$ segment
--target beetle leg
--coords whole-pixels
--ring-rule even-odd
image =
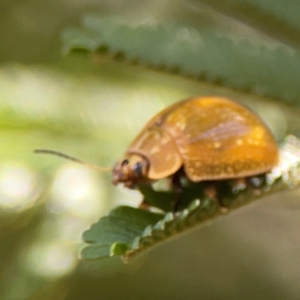
[[[255,176],[249,177],[246,179],[246,182],[247,186],[251,188],[253,191],[254,195],[259,196],[262,192],[262,190],[261,190],[265,183],[265,175],[257,175],[259,176]]]
[[[218,195],[217,188],[215,183],[213,183],[211,184],[205,188],[204,192],[207,197],[214,200],[218,200]]]
[[[180,211],[179,210],[180,205],[182,200],[182,193],[183,191],[180,180],[180,176],[179,172],[178,172],[173,175],[171,185],[172,183],[172,189],[176,192],[176,196],[173,201],[173,214],[175,217],[176,212]]]
[[[221,202],[219,198],[216,182],[213,182],[205,188],[204,193],[208,198],[215,201],[219,206],[221,213],[224,214],[228,213],[228,208],[224,206]]]
[[[138,207],[140,209],[146,210],[149,211],[151,206],[145,201],[145,200],[144,198]]]
[[[247,183],[246,178],[242,177],[244,178],[241,178],[233,179],[233,186],[232,191],[235,195],[236,194],[240,192],[243,191],[247,188],[248,184]]]

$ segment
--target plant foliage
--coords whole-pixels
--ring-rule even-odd
[[[250,90],[254,93],[283,99],[297,103],[297,97],[300,93],[300,88],[298,82],[298,71],[300,67],[300,52],[280,43],[264,44],[262,40],[255,42],[241,37],[233,40],[231,36],[221,36],[218,31],[208,30],[202,31],[188,25],[169,24],[145,25],[134,27],[121,22],[110,19],[88,16],[83,19],[83,29],[69,29],[64,32],[65,51],[80,50],[102,53],[116,57],[123,57],[129,61],[137,62],[155,68],[178,72],[184,76],[192,76],[212,82],[217,82],[229,87]]]
[[[208,15],[214,16],[214,21],[205,23],[175,21],[171,22],[137,23],[98,16],[84,16],[81,28],[69,28],[63,33],[64,49],[67,53],[77,51],[110,57],[117,61],[121,59],[164,71],[175,72],[182,76],[196,78],[201,81],[213,83],[226,87],[279,99],[295,106],[299,106],[300,87],[298,82],[300,66],[300,24],[298,13],[299,4],[294,0],[289,1],[290,5],[278,0],[251,0],[241,1],[199,0],[192,3],[197,7],[204,7]],[[120,256],[127,260],[140,252],[196,226],[201,225],[253,200],[262,198],[266,194],[298,185],[299,181],[300,143],[295,137],[288,137],[281,149],[280,164],[268,174],[249,179],[246,185],[238,185],[236,181],[225,181],[217,184],[218,202],[210,198],[205,193],[207,183],[192,184],[187,182],[183,189],[182,201],[179,213],[173,214],[172,209],[173,199],[177,196],[171,191],[158,191],[146,186],[140,186],[140,190],[144,197],[144,202],[151,207],[159,208],[159,212],[147,211],[140,208],[126,207],[122,206],[115,209],[84,233],[83,238],[88,245],[82,250],[82,256],[87,259],[96,259],[105,257]],[[228,31],[221,27],[226,23]]]
[[[175,195],[171,192],[165,192],[153,191],[150,187],[141,189],[145,200],[153,206],[160,207],[162,210],[161,214],[137,208],[122,206],[113,210],[106,216],[102,218],[82,235],[84,240],[89,245],[82,249],[82,256],[86,259],[90,260],[108,257],[121,256],[126,260],[130,259],[139,253],[154,246],[158,243],[166,241],[196,226],[205,225],[208,220],[212,220],[254,200],[260,199],[267,194],[278,192],[280,190],[298,185],[300,178],[300,157],[299,153],[300,141],[294,137],[290,136],[287,139],[281,150],[281,160],[278,166],[266,175],[249,178],[248,184],[240,184],[235,181],[229,180],[218,182],[217,189],[219,197],[218,201],[210,198],[205,195],[204,191],[206,187],[206,183],[189,183],[185,188],[182,196],[185,208],[175,215],[170,211],[163,211],[163,207],[168,207],[157,200],[168,201]]]

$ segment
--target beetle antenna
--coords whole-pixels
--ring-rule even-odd
[[[66,154],[58,151],[45,149],[35,149],[33,152],[37,154],[44,154],[57,156],[74,162],[85,165],[91,168],[102,171],[103,172],[108,172],[112,170],[112,168],[108,168],[102,167],[92,164],[86,163],[83,161],[79,159]]]

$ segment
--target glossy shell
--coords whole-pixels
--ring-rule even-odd
[[[188,178],[192,181],[214,180],[236,178],[260,174],[268,171],[278,163],[278,151],[276,143],[270,131],[259,117],[245,107],[233,101],[224,98],[210,97],[189,99],[179,102],[165,109],[151,119],[141,132],[129,147],[125,155],[138,154],[146,158],[149,163],[147,178],[151,180],[156,180],[170,176],[183,167]]]

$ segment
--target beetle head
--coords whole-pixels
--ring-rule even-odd
[[[114,166],[113,171],[113,184],[124,183],[125,186],[129,188],[135,188],[137,183],[142,182],[148,181],[147,179],[147,175],[149,167],[149,163],[146,158],[138,154],[127,154],[123,159]]]

